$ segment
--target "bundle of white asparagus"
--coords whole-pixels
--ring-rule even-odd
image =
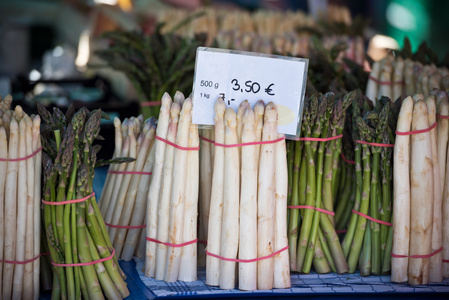
[[[24,113],[20,106],[16,106],[14,110],[10,110],[12,99],[8,94],[2,101],[0,97],[0,299],[39,299],[40,244],[41,218],[40,212],[41,202],[41,162],[40,117]]]
[[[290,288],[290,276],[288,256],[287,223],[287,172],[286,149],[284,136],[277,133],[277,108],[272,102],[265,107],[263,100],[257,102],[253,111],[247,101],[242,102],[236,114],[232,108],[227,109],[224,102],[220,97],[215,104],[215,146],[208,233],[206,268],[206,284],[226,289],[234,289],[238,278],[239,289],[244,290],[283,288]],[[248,143],[243,146],[228,146]],[[253,142],[266,142],[261,145]]]
[[[426,284],[430,282],[441,282],[443,277],[443,258],[442,248],[444,244],[446,259],[449,252],[445,250],[449,247],[449,240],[447,236],[443,242],[443,232],[448,235],[448,203],[449,185],[448,178],[445,174],[447,169],[446,163],[448,132],[448,120],[439,116],[447,117],[449,105],[446,93],[440,92],[435,96],[425,97],[421,94],[407,97],[402,104],[397,125],[397,132],[394,151],[394,205],[392,266],[391,281],[396,282],[406,282],[416,285]],[[444,266],[446,278],[449,274],[447,266]],[[438,127],[434,126],[438,121]]]
[[[176,92],[173,103],[171,98],[166,92],[163,96],[156,134],[157,138],[155,145],[155,159],[151,183],[148,194],[147,220],[145,266],[145,275],[169,282],[182,281],[195,281],[197,277],[197,229],[199,182],[199,137],[197,125],[191,123],[192,102],[190,98],[185,99],[182,93]]]
[[[136,160],[132,162],[119,164],[114,164],[110,166],[100,201],[100,209],[108,228],[108,232],[116,252],[117,257],[126,261],[131,260],[134,255],[143,259],[145,243],[145,224],[148,189],[154,162],[154,145],[156,130],[156,118],[152,117],[144,121],[142,115],[123,120],[122,124],[118,117],[114,119],[115,133],[115,145],[114,158],[123,157],[130,157]]]
[[[396,57],[389,55],[387,57],[379,61],[374,62],[368,81],[366,89],[366,96],[372,100],[375,104],[377,99],[381,99],[381,96],[385,96],[395,101],[400,97],[412,96],[416,94],[422,94],[426,97],[429,96],[434,88],[449,91],[449,70],[445,67],[438,68],[433,64],[424,65],[420,62],[414,61],[409,58],[404,59],[400,56]]]

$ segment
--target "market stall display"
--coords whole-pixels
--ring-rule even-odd
[[[41,157],[40,128],[40,116],[28,115],[20,105],[11,110],[12,97],[9,95],[0,100],[0,249],[0,298],[5,299],[38,299],[39,295],[40,258],[40,227],[41,217],[40,213],[41,177]]]
[[[127,298],[129,291],[124,280],[124,275],[120,268],[105,225],[96,201],[92,186],[94,175],[94,167],[109,163],[127,162],[131,159],[117,157],[108,161],[96,161],[96,155],[101,148],[93,142],[99,138],[100,124],[101,118],[106,116],[99,110],[89,112],[86,108],[82,108],[76,112],[71,106],[64,115],[59,109],[55,108],[52,114],[41,105],[37,106],[44,125],[41,126],[41,137],[43,149],[43,196],[44,226],[53,267],[53,280],[52,299],[78,299],[82,297],[88,299],[103,299],[104,297],[118,299]]]

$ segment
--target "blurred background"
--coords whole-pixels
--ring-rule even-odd
[[[436,57],[433,63],[447,65],[449,44],[449,23],[446,15],[449,10],[449,1],[427,0],[272,0],[257,1],[253,0],[227,1],[183,0],[1,0],[0,5],[0,96],[12,94],[15,102],[33,112],[36,100],[48,106],[67,107],[70,103],[103,109],[112,116],[123,118],[136,115],[139,111],[146,115],[157,115],[157,104],[163,92],[180,90],[188,95],[191,91],[196,47],[207,46],[310,58],[308,90],[332,91],[333,78],[325,79],[327,68],[331,68],[333,76],[340,74],[340,70],[353,70],[358,65],[367,73],[373,61],[380,60],[392,51],[402,49],[406,36],[414,53],[425,42],[424,49],[429,57]],[[346,89],[357,88],[364,90],[368,73],[351,80],[344,80]]]

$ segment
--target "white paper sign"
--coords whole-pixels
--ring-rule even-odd
[[[226,105],[237,110],[241,101],[248,100],[252,108],[258,100],[262,100],[266,103],[273,102],[278,106],[278,132],[293,136],[299,134],[306,84],[308,64],[308,59],[280,56],[202,47],[197,50],[193,91],[193,123],[203,125],[214,125],[214,105],[219,96],[224,98]]]

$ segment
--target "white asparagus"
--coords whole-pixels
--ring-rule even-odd
[[[379,80],[381,68],[381,62],[376,60],[373,64],[371,72],[368,81],[366,91],[366,96],[374,102],[377,96],[378,92],[379,86],[377,82]]]
[[[185,199],[184,212],[185,210],[183,229],[183,241],[191,241],[197,238],[198,199],[199,189],[199,151],[189,151],[187,158],[187,172],[186,177],[187,181],[185,185]],[[187,281],[189,282],[197,280],[197,244],[190,244],[182,248],[182,253],[178,279],[182,281]],[[198,126],[195,124],[191,124],[189,130],[189,134],[188,147],[198,147],[199,143]]]
[[[187,163],[188,151],[175,148],[172,189],[170,197],[170,215],[169,242],[172,244],[180,244],[187,241],[183,240],[183,229],[185,213],[185,192],[187,169]],[[191,119],[192,102],[190,98],[188,98],[184,101],[180,115],[176,143],[179,146],[184,147],[188,147],[189,130]],[[165,281],[170,282],[175,282],[178,278],[181,260],[182,248],[180,247],[168,247],[167,253],[166,264]]]
[[[443,77],[441,81],[442,87],[443,90],[447,92],[449,91],[449,75],[447,75]]]
[[[430,95],[429,84],[429,77],[427,73],[423,72],[421,77],[421,91],[426,97]]]
[[[120,218],[127,198],[127,193],[129,189],[131,180],[134,174],[124,174],[120,189],[116,201],[115,206],[113,210],[112,217],[108,223],[114,225],[119,225]],[[131,123],[128,132],[130,149],[129,150],[129,157],[133,158],[137,158],[137,144],[134,129],[136,125],[135,123]],[[114,227],[109,227],[108,231],[111,241],[111,242],[115,242],[115,238],[118,228]],[[135,167],[136,161],[126,163],[126,172],[132,172]]]
[[[403,83],[404,77],[404,61],[402,57],[398,57],[395,61],[394,63],[393,78],[392,100],[392,101],[396,101],[398,98],[402,96]]]
[[[166,145],[163,141],[156,140],[154,147],[155,147],[155,159],[150,187],[148,193],[148,197],[147,216],[144,218],[147,220],[146,237],[156,239],[157,237],[157,227],[159,199],[160,195],[162,174],[164,163]],[[170,115],[171,98],[166,92],[162,97],[160,110],[156,135],[166,140]],[[156,257],[156,245],[154,242],[146,241],[145,266],[145,276],[150,277],[155,277]]]
[[[398,255],[409,256],[410,224],[410,141],[410,135],[397,135],[395,140],[393,173],[394,194],[393,209],[394,213],[393,218],[393,245],[392,252]],[[414,102],[410,96],[403,101],[399,115],[397,125],[397,131],[402,132],[406,132],[410,131],[411,126]],[[392,257],[391,269],[391,281],[400,283],[407,282],[408,278],[408,257],[400,258]]]
[[[163,170],[163,174],[160,191],[159,203],[157,215],[158,220],[157,223],[157,240],[166,243],[169,241],[170,204],[172,187],[174,158],[175,148],[171,146],[166,148],[165,155],[165,160]],[[156,255],[156,261],[155,278],[158,280],[164,280],[165,276],[166,262],[167,251],[168,247],[162,244],[157,244]],[[178,103],[174,102],[171,106],[170,113],[170,122],[168,126],[167,140],[175,144],[177,135],[180,107]]]
[[[125,174],[115,174],[114,183],[112,187],[112,191],[111,195],[109,199],[105,198],[107,204],[105,208],[105,213],[103,216],[105,223],[111,223],[116,204],[119,192],[122,187],[122,182]],[[122,124],[121,129],[122,127],[122,136],[124,139],[121,150],[120,155],[122,157],[128,157],[130,150],[130,138],[128,134],[123,132],[125,127],[128,130],[129,120],[125,119]],[[126,170],[128,163],[118,164],[116,171],[121,172],[127,171]]]
[[[433,177],[431,140],[430,131],[425,133],[415,134],[411,136],[411,157],[410,162],[411,184],[410,242],[410,255],[427,255],[431,253],[432,228],[433,204]],[[430,258],[409,258],[408,283],[414,285],[427,284]],[[427,108],[424,101],[418,100],[414,106],[412,121],[412,131],[429,128],[429,124]]]
[[[434,194],[433,203],[432,233],[432,252],[433,252],[441,248],[442,244],[442,216],[441,212],[442,206],[442,197],[440,175],[440,167],[438,159],[437,140],[437,128],[435,128],[430,131],[432,151],[433,175]],[[440,252],[430,258],[429,273],[429,282],[442,282],[442,253]],[[437,122],[436,115],[436,105],[434,96],[428,96],[426,102],[428,113],[429,124],[431,125]]]
[[[234,259],[237,257],[239,240],[239,192],[240,180],[239,153],[237,147],[224,148],[224,161],[226,162],[224,166],[223,201],[223,210],[221,232],[221,238],[220,255],[226,258]],[[220,260],[220,289],[231,289],[235,288],[235,281],[236,263],[232,261]],[[232,108],[228,108],[225,113],[225,145],[238,144],[236,113]]]
[[[286,144],[285,140],[276,143],[275,190],[275,237],[274,239],[275,251],[278,251],[288,246],[287,225],[287,211],[288,175]],[[288,251],[284,251],[274,256],[274,288],[288,288],[291,286],[290,275],[290,271]],[[281,134],[278,134],[278,139],[285,136]]]
[[[379,99],[383,96],[385,96],[391,99],[393,99],[392,95],[393,85],[391,81],[392,81],[392,62],[389,56],[383,62],[380,74],[380,81],[383,82],[379,84],[377,99]],[[373,103],[376,104],[376,102],[374,99]]]
[[[443,197],[442,212],[443,234],[442,240],[443,246],[443,260],[449,260],[449,176],[445,176],[445,180]],[[449,263],[443,263],[443,278],[449,278]],[[445,161],[446,165],[444,166],[446,170],[447,175],[449,171],[449,151],[447,151],[447,156]]]
[[[100,206],[100,210],[103,216],[105,216],[111,197],[114,186],[116,175],[112,173],[108,173],[105,181],[104,188],[99,201]],[[122,145],[121,120],[117,117],[114,118],[115,136],[115,148],[113,158],[119,157],[121,155]],[[112,171],[117,171],[119,167],[117,164],[111,164],[108,169]]]
[[[17,186],[13,186],[17,189],[17,215],[15,217],[14,223],[17,227],[16,236],[15,260],[20,261],[25,261],[25,247],[26,225],[26,219],[27,215],[26,211],[27,201],[27,190],[26,161],[21,159],[18,163],[18,167]],[[12,299],[22,299],[23,284],[24,265],[20,264],[17,264],[14,269],[13,290]],[[26,157],[26,122],[23,117],[19,123],[19,134],[18,153],[19,157]]]
[[[270,255],[274,252],[274,222],[275,198],[274,194],[275,154],[276,147],[275,144],[262,144],[259,162],[258,195],[258,258]],[[277,139],[277,113],[276,106],[271,102],[265,107],[263,134],[262,141],[270,141]],[[267,258],[262,260],[258,261],[258,289],[272,289],[273,285],[274,271],[273,258]]]
[[[239,259],[253,259],[257,257],[257,178],[258,162],[255,157],[256,145],[242,146],[241,181],[240,213]],[[249,263],[239,263],[239,290],[257,290],[257,262],[251,262]],[[242,143],[248,143],[255,142],[256,139],[254,125],[254,113],[251,109],[247,109],[244,114],[243,120]]]
[[[175,103],[177,103],[182,107],[185,100],[185,97],[183,93],[179,91],[176,91],[176,92],[173,99]]]
[[[26,210],[26,214],[25,251],[25,260],[33,259],[34,255],[34,221],[35,214],[34,199],[34,170],[35,166],[33,157],[26,159],[26,183],[27,187]],[[33,299],[33,289],[34,285],[33,278],[33,263],[24,264],[23,291],[23,299]],[[25,122],[25,128],[26,156],[33,154],[33,140],[32,131],[33,123],[29,116],[25,115],[23,119]]]
[[[415,85],[414,72],[414,65],[413,61],[409,58],[407,58],[406,60],[405,58],[404,73],[404,92],[406,96],[411,96],[415,94],[416,89]]]
[[[211,198],[209,218],[208,231],[207,248],[208,252],[218,255],[221,254],[220,249],[222,218],[222,213],[224,181],[224,147],[215,147],[214,163],[211,194]],[[214,119],[215,123],[215,143],[225,144],[225,128],[224,113],[226,109],[226,106],[222,98],[218,98],[215,104],[215,115]],[[207,256],[206,263],[206,284],[213,286],[220,286],[220,259],[211,256]]]
[[[249,104],[248,100],[245,100],[241,102],[238,108],[236,116],[237,128],[237,136],[239,143],[241,140],[242,133],[243,127],[243,117],[244,113],[249,106]],[[241,152],[241,148],[239,152],[240,154]]]
[[[140,177],[137,193],[136,200],[130,223],[130,226],[136,226],[145,224],[144,222],[147,209],[147,201],[148,189],[152,175],[146,175]],[[122,254],[121,258],[126,261],[130,261],[139,243],[139,238],[143,232],[143,241],[145,241],[145,230],[140,229],[136,229],[128,232],[124,245]],[[143,170],[143,172],[152,172],[154,164],[155,158],[155,152],[156,148],[154,142],[149,154],[147,157]]]
[[[200,167],[199,171],[200,179],[200,201],[199,210],[200,214],[199,221],[199,239],[203,241],[207,240],[208,227],[212,182],[212,177],[213,173],[212,166],[213,163],[211,155],[211,151],[212,143],[204,140],[200,140]],[[205,246],[203,243],[198,243],[198,266],[203,267],[206,265]],[[203,129],[202,133],[205,138],[211,139],[211,131],[214,129]]]
[[[121,215],[118,224],[122,226],[129,226],[132,218],[133,217],[132,212],[134,208],[136,200],[139,181],[142,176],[147,176],[149,175],[132,174],[132,175],[128,190],[125,196],[126,200],[122,209],[120,212]],[[141,151],[137,153],[137,158],[135,162],[133,171],[142,172],[151,144],[154,140],[156,128],[155,123],[155,118],[149,119],[148,120],[145,125],[144,130],[146,133],[144,138],[141,143]],[[113,246],[116,252],[117,257],[121,257],[125,238],[129,230],[125,228],[119,228],[116,232],[116,236],[113,242]],[[129,229],[134,230],[136,229]]]
[[[5,238],[6,234],[4,221],[6,217],[5,210],[5,205],[6,201],[5,194],[5,186],[7,174],[8,161],[0,161],[0,217],[2,221],[0,223],[0,260],[4,260],[4,246]],[[8,157],[8,145],[6,132],[4,127],[0,125],[0,158],[7,159]],[[3,270],[3,262],[0,262],[0,296],[3,296],[3,276],[2,278]]]
[[[444,193],[444,185],[446,173],[445,163],[446,161],[446,155],[448,146],[449,132],[449,120],[444,118],[438,119],[437,132],[437,139],[438,159],[440,167],[440,175],[441,189]],[[436,95],[437,99],[438,113],[439,115],[449,117],[449,100],[445,92],[439,90]]]
[[[262,140],[263,120],[264,118],[265,104],[262,100],[258,100],[260,101],[257,101],[254,107],[255,121],[255,126],[256,142],[260,142]],[[255,155],[256,157],[256,162],[259,162],[260,152],[260,145],[256,145]]]
[[[41,236],[41,208],[40,210],[41,202],[41,180],[42,158],[42,151],[39,151],[34,158],[34,220],[34,257],[38,256],[40,252]],[[33,151],[36,151],[41,148],[40,131],[40,126],[41,120],[39,115],[36,115],[33,119],[33,128],[32,132],[33,144]],[[40,295],[39,293],[40,283],[40,259],[36,259],[33,264],[34,276],[33,282],[34,300],[38,300]]]

